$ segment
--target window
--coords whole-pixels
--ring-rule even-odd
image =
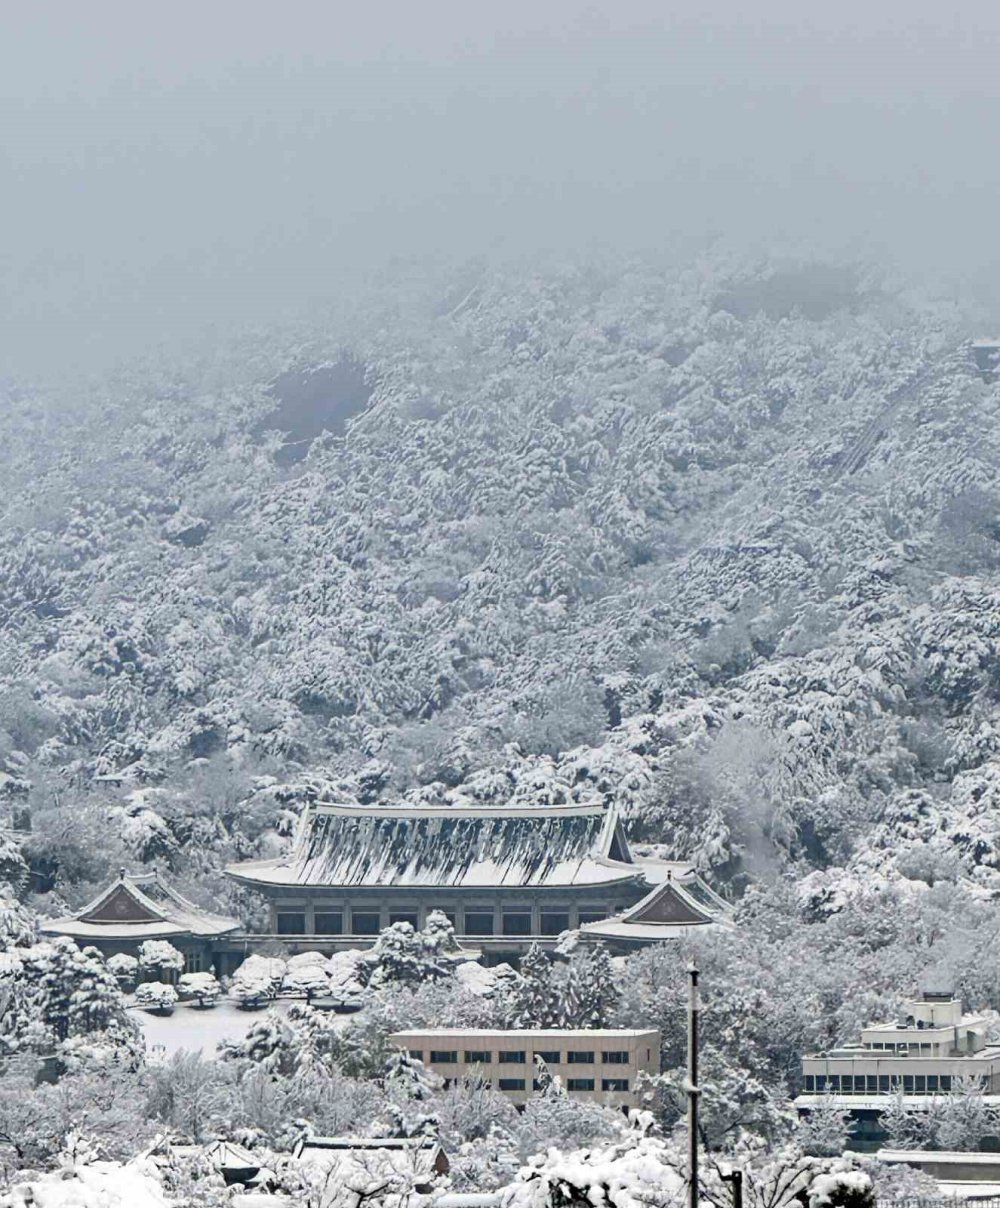
[[[431,1064],[455,1064],[458,1060],[458,1055],[456,1051],[431,1050],[430,1057]]]
[[[619,1092],[627,1092],[629,1089],[629,1080],[621,1078],[606,1078],[602,1080],[602,1091]]]
[[[532,934],[531,911],[519,911],[517,912],[504,912],[502,916],[502,934],[509,936],[523,936]]]
[[[491,1055],[489,1051],[471,1050],[464,1051],[464,1060],[466,1064],[485,1064],[491,1062]]]
[[[277,933],[281,935],[305,935],[305,913],[277,913]]]
[[[492,911],[480,910],[466,910],[464,914],[464,922],[465,934],[469,936],[490,936],[494,934],[494,915]]]
[[[540,931],[542,935],[555,936],[570,928],[569,911],[542,911],[540,915]]]
[[[939,1082],[940,1090],[948,1093],[951,1089],[952,1080],[950,1075],[940,1075]]]
[[[567,1052],[567,1062],[570,1064],[594,1064],[594,1051],[576,1051],[572,1050]]]
[[[315,912],[315,935],[339,935],[343,933],[343,912]]]
[[[192,951],[185,954],[185,972],[190,973],[197,973],[203,971],[203,960],[201,951]]]
[[[361,912],[353,911],[352,916],[352,927],[354,935],[377,935],[381,928],[381,921],[379,912]]]
[[[938,1089],[938,1075],[926,1075],[926,1087],[927,1093],[935,1093]]]
[[[920,1094],[926,1093],[926,1076],[915,1075],[915,1085],[914,1087],[915,1093]]]
[[[594,909],[580,909],[578,916],[580,925],[593,922],[602,921],[608,917],[608,912],[604,910]]]
[[[864,1094],[866,1091],[866,1075],[854,1075],[854,1093],[859,1094]]]
[[[840,1075],[827,1075],[827,1086],[830,1091],[834,1093],[839,1093],[840,1089]]]
[[[419,1049],[408,1049],[408,1055],[412,1058],[423,1062],[423,1050]]]
[[[498,1081],[498,1087],[500,1091],[524,1091],[526,1088],[526,1081],[522,1078],[500,1078]]]
[[[803,1075],[803,1088],[806,1093],[812,1093],[815,1088],[815,1080],[813,1075]]]
[[[628,1064],[629,1060],[629,1053],[625,1050],[602,1051],[602,1061],[606,1064]]]
[[[576,1091],[579,1092],[593,1091],[595,1088],[595,1080],[592,1078],[571,1078],[567,1080],[567,1087],[570,1092]]]
[[[561,1055],[559,1051],[543,1051],[535,1050],[533,1054],[534,1058],[539,1058],[547,1064],[559,1063],[561,1059]]]
[[[879,1093],[888,1093],[891,1089],[891,1076],[887,1075],[878,1075],[878,1087]]]
[[[877,1076],[873,1074],[866,1075],[866,1083],[865,1090],[866,1094],[877,1094],[878,1089],[877,1082]]]
[[[389,917],[389,924],[392,925],[399,923],[409,923],[415,930],[418,929],[418,916],[416,912],[390,912]]]
[[[816,1076],[816,1091],[821,1092],[825,1090],[827,1086],[827,1076],[820,1074]]]
[[[914,1076],[907,1074],[903,1076],[903,1090],[904,1094],[912,1094],[914,1091]]]
[[[524,1064],[526,1057],[525,1051],[522,1050],[518,1051],[500,1051],[498,1057],[500,1064]]]

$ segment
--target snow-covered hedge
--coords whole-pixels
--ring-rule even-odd
[[[212,1006],[221,998],[222,989],[218,981],[213,974],[207,972],[185,973],[179,978],[177,988],[179,997],[182,1002],[193,1002],[200,1006]]]
[[[172,985],[156,981],[141,983],[136,989],[134,997],[136,1005],[152,1011],[164,1014],[168,1014],[172,1012],[178,1000],[177,992]]]

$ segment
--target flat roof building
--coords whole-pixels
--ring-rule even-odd
[[[633,857],[616,811],[601,804],[515,808],[477,807],[373,807],[320,803],[305,810],[292,850],[280,858],[235,864],[226,870],[229,877],[267,897],[271,911],[270,932],[292,946],[332,949],[370,944],[382,929],[398,921],[422,928],[430,911],[441,910],[450,918],[461,941],[488,954],[523,952],[533,940],[553,944],[560,933],[620,915],[642,899],[673,870],[692,881],[691,867]]]
[[[879,1095],[901,1090],[906,1095],[931,1095],[951,1091],[962,1079],[974,1079],[986,1093],[1000,1092],[1000,1047],[986,1045],[987,1019],[981,1016],[963,1014],[961,1002],[948,994],[926,993],[919,998],[907,1001],[897,1021],[871,1025],[862,1030],[860,1042],[804,1057],[801,1065],[804,1094],[832,1094],[842,1096]]]
[[[641,1073],[656,1075],[660,1068],[660,1032],[654,1029],[414,1029],[392,1033],[390,1041],[424,1063],[448,1084],[468,1078],[481,1078],[517,1104],[524,1104],[539,1088],[539,1059],[551,1075],[558,1076],[569,1096],[618,1106],[637,1107],[636,1081]]]

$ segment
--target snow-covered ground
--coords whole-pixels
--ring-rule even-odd
[[[145,1032],[147,1051],[151,1056],[161,1051],[165,1057],[182,1050],[200,1051],[207,1057],[215,1057],[217,1044],[223,1040],[242,1038],[260,1013],[238,1009],[234,1004],[224,1001],[212,1008],[203,1010],[184,1005],[178,1005],[171,1016],[157,1016],[134,1006],[130,1010]],[[271,1005],[281,1013],[287,1011],[291,1000],[277,1000]]]

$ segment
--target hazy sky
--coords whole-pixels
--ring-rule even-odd
[[[408,3],[215,0],[154,4],[0,0],[0,265],[0,370],[81,369],[203,327],[280,316],[336,291],[341,273],[398,254],[504,252],[599,243],[658,246],[677,237],[810,238],[822,245],[882,249],[916,263],[1000,266],[995,227],[1000,197],[1000,3],[972,0],[949,6],[924,0],[747,0],[731,2],[412,0]]]

